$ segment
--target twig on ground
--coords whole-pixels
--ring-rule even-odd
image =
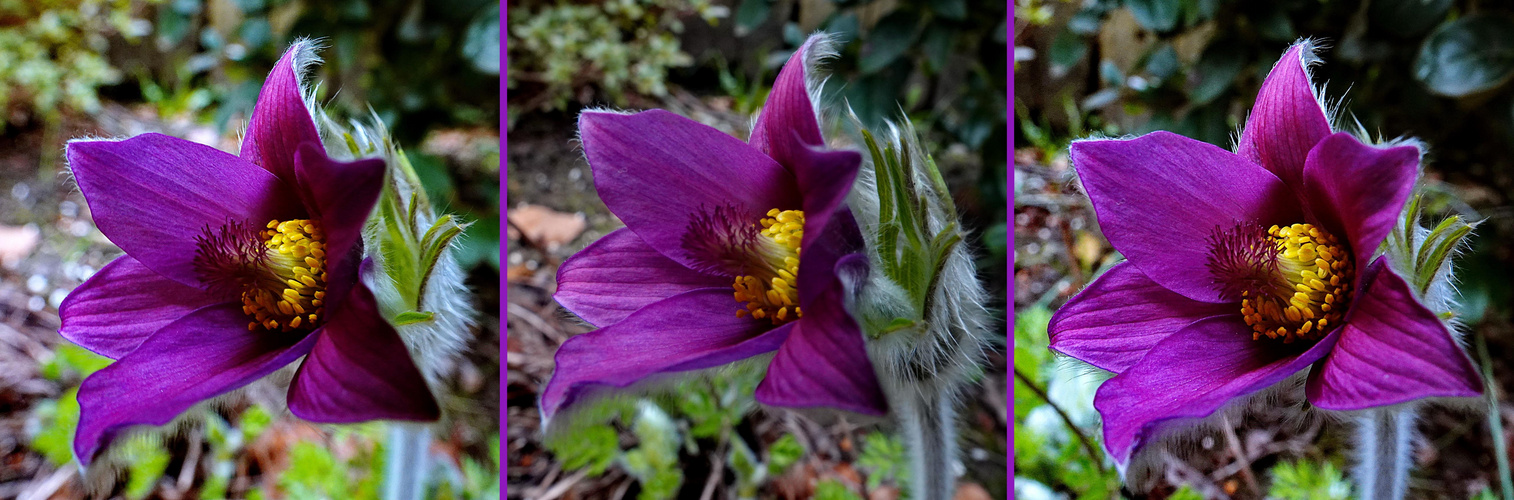
[[[70,462],[70,463],[60,468],[43,480],[36,482],[36,487],[19,495],[18,500],[45,500],[50,498],[66,483],[75,476],[77,469],[77,463]]]
[[[1014,370],[1015,378],[1033,392],[1057,413],[1071,431],[1080,441],[1101,475],[1104,473],[1103,456],[1093,444],[1092,440],[1087,436],[1062,408],[1052,401],[1044,390],[1034,384],[1017,366]]]
[[[1235,456],[1238,467],[1238,471],[1250,490],[1259,494],[1261,490],[1257,480],[1250,467],[1253,457],[1249,456],[1242,446],[1228,415],[1224,415],[1222,419],[1222,427],[1227,446]]]

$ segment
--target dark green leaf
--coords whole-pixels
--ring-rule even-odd
[[[1176,26],[1181,10],[1180,0],[1125,0],[1125,5],[1129,8],[1136,19],[1142,26],[1149,30],[1159,32],[1169,31]]]
[[[1373,0],[1369,7],[1369,21],[1372,26],[1400,37],[1411,37],[1423,33],[1445,18],[1446,14],[1453,2],[1452,0]]]
[[[220,50],[225,44],[225,39],[219,31],[212,27],[207,26],[200,31],[200,43],[206,50],[216,51]]]
[[[769,14],[770,8],[770,0],[742,0],[736,12],[735,19],[738,30],[741,35],[755,28],[766,20]]]
[[[845,44],[857,38],[859,28],[858,21],[856,14],[851,12],[835,14],[825,25],[825,31],[834,35]]]
[[[1007,250],[1006,240],[1007,236],[1007,227],[1005,223],[997,223],[983,232],[982,237],[982,243],[992,256],[1003,256]]]
[[[1190,99],[1197,105],[1207,104],[1219,96],[1230,86],[1245,64],[1245,55],[1233,46],[1222,44],[1215,44],[1207,48],[1193,69],[1195,79],[1190,92]]]
[[[500,26],[499,22],[500,14],[499,4],[495,3],[488,6],[480,11],[467,28],[463,38],[462,54],[472,63],[473,67],[484,73],[496,75],[500,73]]]
[[[865,73],[874,73],[888,66],[905,53],[914,42],[919,33],[919,17],[915,14],[903,11],[897,11],[882,19],[867,36],[859,66],[860,70]]]
[[[1260,35],[1266,39],[1281,42],[1292,42],[1296,36],[1292,22],[1282,9],[1273,4],[1273,8],[1252,19]]]
[[[1454,97],[1466,96],[1500,86],[1514,74],[1514,23],[1505,17],[1480,15],[1466,17],[1441,25],[1424,42],[1414,64],[1414,76],[1434,93]]]
[[[1049,49],[1049,60],[1054,67],[1068,68],[1078,63],[1087,51],[1087,46],[1081,37],[1068,30],[1064,30],[1054,38]]]
[[[171,4],[171,8],[174,12],[188,16],[199,14],[202,10],[203,6],[201,2],[194,0],[174,0]]]
[[[1164,80],[1176,73],[1180,65],[1176,52],[1170,44],[1164,43],[1147,58],[1145,67],[1147,72],[1153,77]]]
[[[932,24],[926,31],[921,44],[921,48],[926,57],[926,63],[935,69],[939,70],[950,56],[955,43],[956,32],[953,28],[940,24]]]
[[[932,5],[934,12],[944,18],[955,20],[964,20],[967,16],[967,6],[965,0],[936,0]]]
[[[243,13],[249,13],[262,11],[267,6],[265,0],[238,0],[234,2]]]
[[[1102,17],[1102,13],[1094,10],[1083,10],[1074,15],[1068,22],[1067,29],[1079,35],[1092,35],[1097,33],[1101,25]]]
[[[176,45],[184,36],[188,34],[190,22],[188,15],[179,13],[172,9],[159,9],[156,30],[159,39],[166,45]]]
[[[1113,87],[1125,87],[1125,78],[1123,73],[1113,61],[1106,59],[1100,62],[1099,71],[1100,79],[1107,85]]]
[[[787,22],[783,27],[783,38],[788,44],[795,47],[799,47],[806,41],[807,37],[806,33],[801,29],[797,23],[793,22]]]
[[[268,20],[264,18],[250,18],[241,25],[239,32],[239,37],[243,43],[250,48],[259,48],[270,44],[273,40],[272,28]]]

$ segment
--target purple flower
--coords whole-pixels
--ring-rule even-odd
[[[549,417],[599,387],[626,387],[655,375],[713,367],[776,351],[755,396],[761,403],[794,407],[825,406],[869,414],[884,414],[887,406],[868,358],[859,326],[847,310],[849,283],[861,283],[868,269],[860,231],[844,201],[862,161],[857,152],[826,149],[806,84],[806,66],[819,56],[813,37],[782,68],[748,143],[691,120],[658,109],[630,114],[586,110],[579,119],[581,139],[601,199],[628,226],[613,232],[573,256],[559,268],[556,301],[599,329],[567,340],[556,353],[556,370],[542,394],[543,413]]]
[[[351,422],[375,419],[434,420],[440,412],[395,330],[380,316],[372,293],[359,280],[362,228],[381,191],[385,170],[383,160],[333,161],[326,154],[299,85],[299,68],[312,49],[296,44],[281,58],[262,88],[239,157],[199,144],[154,133],[121,140],[81,140],[68,143],[66,159],[102,233],[126,252],[71,293],[60,307],[62,336],[115,362],[84,380],[77,394],[82,412],[73,448],[83,464],[122,430],[133,425],[163,425],[196,403],[246,385],[304,356],[288,392],[288,407],[296,416],[316,422]]]
[[[1416,179],[1419,151],[1413,146],[1372,147],[1345,133],[1333,133],[1305,66],[1313,56],[1307,43],[1289,49],[1263,84],[1235,153],[1164,131],[1128,140],[1091,140],[1074,143],[1070,155],[1109,242],[1126,257],[1059,310],[1050,322],[1051,349],[1117,374],[1098,389],[1094,405],[1104,418],[1105,446],[1120,464],[1175,420],[1207,417],[1230,401],[1261,391],[1307,367],[1306,397],[1316,407],[1331,410],[1357,410],[1431,397],[1473,396],[1481,393],[1481,379],[1442,322],[1416,299],[1403,279],[1373,254],[1392,229]]]

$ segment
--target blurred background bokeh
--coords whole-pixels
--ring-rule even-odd
[[[473,224],[460,239],[459,255],[482,317],[438,398],[446,415],[430,435],[427,499],[497,499],[499,490],[499,103],[499,4],[488,0],[208,0],[0,0],[0,498],[86,498],[69,447],[79,413],[74,394],[79,381],[107,361],[59,338],[57,307],[72,289],[121,252],[95,229],[83,199],[64,171],[63,143],[74,136],[112,137],[159,131],[233,151],[266,74],[290,42],[301,37],[322,39],[324,63],[312,77],[321,82],[316,99],[337,117],[380,116],[407,152],[432,199]],[[123,442],[133,459],[106,489],[110,498],[143,499],[287,498],[302,499],[378,498],[387,442],[384,424],[317,426],[297,421],[279,406],[280,390],[256,384],[224,410],[204,415],[180,433]]]
[[[593,406],[585,424],[544,440],[537,406],[538,394],[552,372],[554,351],[566,338],[590,329],[552,302],[557,268],[566,257],[622,225],[598,199],[576,138],[575,117],[583,108],[667,109],[745,139],[781,65],[812,31],[825,30],[844,40],[825,86],[829,110],[846,102],[872,128],[905,112],[925,135],[925,145],[942,168],[964,218],[981,276],[1001,312],[1006,291],[1006,92],[1007,14],[1004,3],[957,0],[654,0],[567,1],[522,0],[510,6],[508,32],[508,286],[507,479],[511,498],[899,498],[908,479],[903,446],[891,429],[842,418],[824,423],[786,411],[759,408],[750,396],[761,374],[738,374],[687,381],[648,397],[614,399]],[[1002,313],[991,329],[996,340],[984,366],[986,374],[964,395],[960,417],[964,471],[958,498],[1006,497],[1006,361]]]
[[[1494,436],[1481,406],[1461,410],[1432,406],[1420,414],[1410,498],[1494,498],[1500,487],[1496,453],[1507,453],[1514,408],[1505,397],[1514,379],[1514,319],[1510,308],[1514,258],[1514,85],[1514,4],[1471,0],[1295,0],[1259,2],[1234,0],[1017,0],[1015,9],[1014,186],[1015,423],[1016,489],[1025,498],[1119,498],[1119,477],[1099,449],[1098,417],[1090,403],[1100,378],[1054,358],[1047,348],[1046,324],[1052,312],[1118,258],[1100,232],[1086,198],[1075,190],[1067,157],[1068,141],[1094,134],[1113,136],[1169,130],[1230,149],[1266,73],[1290,44],[1303,36],[1320,40],[1323,63],[1314,67],[1314,80],[1324,86],[1323,97],[1339,109],[1342,125],[1356,124],[1376,138],[1417,137],[1429,146],[1422,187],[1430,223],[1454,214],[1481,221],[1458,265],[1461,299],[1457,316],[1467,327],[1467,346],[1486,340],[1488,356],[1469,348],[1474,360],[1493,372],[1496,415],[1505,431]],[[1283,401],[1276,412],[1262,411],[1226,425],[1188,456],[1167,456],[1164,481],[1149,491],[1126,492],[1143,498],[1348,498],[1352,489],[1343,472],[1350,466],[1350,435],[1345,425],[1313,416],[1302,421],[1289,418],[1294,401]]]

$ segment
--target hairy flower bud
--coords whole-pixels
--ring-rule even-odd
[[[922,149],[913,126],[906,118],[901,125],[891,125],[880,144],[868,130],[861,133],[871,156],[849,200],[863,227],[872,269],[854,309],[869,340],[867,348],[912,453],[914,498],[948,498],[953,492],[956,463],[955,406],[960,393],[981,370],[981,360],[987,340],[986,294],[977,278],[970,250],[966,247],[955,205],[933,158]]]
[[[374,293],[381,313],[395,328],[431,385],[435,388],[447,374],[464,348],[471,328],[478,321],[464,282],[466,275],[453,254],[456,241],[469,224],[461,223],[451,214],[440,213],[428,198],[414,169],[404,151],[393,142],[382,122],[376,115],[367,120],[341,123],[322,113],[321,120],[334,154],[348,153],[353,157],[382,157],[388,166],[384,188],[375,212],[368,220],[363,232],[365,265],[361,277]]]

